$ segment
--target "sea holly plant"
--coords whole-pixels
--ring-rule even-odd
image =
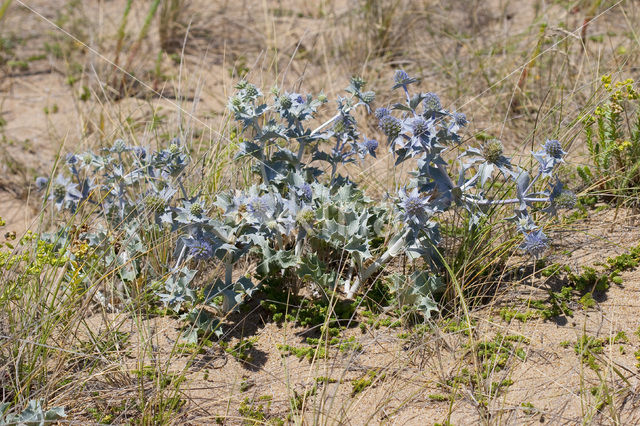
[[[378,142],[361,135],[352,111],[361,106],[370,111],[375,94],[364,91],[365,81],[354,77],[346,91],[351,97],[337,99],[337,114],[320,126],[312,130],[304,125],[315,113],[320,101],[310,96],[275,92],[270,102],[250,83],[242,82],[237,86],[238,92],[230,101],[230,108],[251,141],[244,143],[239,156],[251,155],[257,159],[256,169],[263,171],[259,192],[261,197],[287,197],[301,211],[315,211],[312,232],[303,227],[292,234],[297,236],[293,254],[299,262],[304,262],[303,246],[315,251],[324,244],[335,248],[333,254],[348,258],[349,267],[341,280],[347,297],[353,297],[363,283],[399,254],[423,259],[427,269],[436,275],[440,270],[438,216],[452,207],[468,211],[472,227],[491,205],[514,204],[514,220],[524,239],[521,248],[534,257],[541,255],[548,246],[548,239],[532,219],[530,211],[535,204],[548,204],[545,212],[553,214],[574,197],[554,175],[565,154],[558,140],[547,140],[541,150],[533,154],[538,168],[530,172],[520,169],[505,156],[501,142],[492,140],[479,147],[470,147],[458,157],[459,171],[453,175],[443,155],[460,144],[459,131],[468,124],[465,114],[444,109],[438,96],[433,93],[410,93],[410,87],[419,82],[402,71],[395,74],[393,88],[403,91],[405,101],[376,109],[375,116],[398,165],[411,159],[415,164],[410,184],[395,195],[395,210],[381,209],[374,213],[369,207],[363,210],[340,207],[340,220],[331,217],[328,207],[336,202],[351,203],[349,198],[342,198],[345,188],[354,193],[360,191],[350,179],[337,173],[339,165],[374,155],[379,148]],[[382,228],[391,228],[393,214],[401,220],[385,248],[372,250],[371,242]],[[492,197],[488,183],[497,179],[513,185],[516,194],[514,198]],[[313,196],[303,200],[291,189],[310,184]],[[265,240],[260,243],[272,258],[275,246],[288,248],[273,240]],[[329,173],[324,179],[321,170],[324,162]],[[296,114],[288,111],[297,104]]]
[[[322,123],[317,116],[329,100],[322,94],[312,96],[275,89],[266,94],[250,82],[239,82],[228,106],[238,124],[239,148],[236,158],[250,161],[255,177],[251,186],[217,194],[213,206],[187,188],[199,188],[196,177],[188,173],[190,158],[187,147],[175,138],[164,148],[152,150],[116,140],[109,149],[67,156],[66,171],[50,181],[39,177],[36,183],[56,210],[68,212],[67,219],[80,217],[92,227],[65,225],[47,237],[70,256],[67,280],[89,287],[108,277],[117,281],[110,298],[101,290],[93,293],[100,303],[125,302],[140,288],[150,291],[159,303],[177,312],[203,332],[219,332],[220,319],[255,294],[263,278],[308,285],[315,294],[341,290],[348,298],[354,297],[365,283],[401,254],[422,262],[404,280],[394,277],[397,300],[414,305],[427,315],[437,307],[432,295],[441,289],[443,269],[439,227],[449,209],[466,210],[471,228],[495,205],[513,205],[515,228],[523,234],[522,250],[537,258],[548,248],[548,239],[530,214],[535,209],[552,215],[576,198],[558,179],[555,172],[566,156],[559,141],[549,139],[534,155],[536,167],[528,172],[511,163],[499,141],[492,140],[466,150],[455,159],[456,171],[447,160],[461,145],[460,131],[468,124],[465,114],[445,109],[435,93],[411,92],[419,81],[400,70],[395,75],[393,88],[401,93],[401,102],[374,109],[375,95],[361,78],[352,78],[344,96],[335,99],[336,112]],[[381,202],[368,197],[348,174],[346,165],[364,163],[387,147],[397,164],[410,162],[411,181]],[[365,136],[358,125],[356,110],[375,115],[384,141]],[[505,191],[495,191],[497,181]],[[211,271],[223,271],[212,277]]]

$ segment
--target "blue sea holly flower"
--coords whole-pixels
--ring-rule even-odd
[[[549,247],[548,243],[548,239],[541,229],[536,229],[525,234],[524,240],[519,248],[535,258],[539,258],[545,250]]]
[[[382,118],[387,116],[390,115],[390,111],[389,109],[384,107],[381,107],[376,109],[374,114],[378,120],[381,120]]]
[[[562,159],[566,152],[562,150],[561,143],[557,140],[547,140],[543,146],[544,150],[547,155],[556,159]]]
[[[387,115],[382,117],[379,121],[379,127],[388,138],[390,142],[393,142],[399,135],[402,130],[402,124],[400,120],[395,117],[391,115]]]
[[[442,108],[441,102],[439,97],[434,93],[429,92],[424,95],[423,105],[424,109],[424,115],[431,115],[435,112],[440,112]]]
[[[468,123],[466,116],[464,113],[460,113],[456,112],[452,114],[453,119],[456,125],[463,127],[467,125]]]
[[[296,187],[296,194],[300,197],[301,197],[307,201],[308,201],[312,200],[313,196],[313,191],[311,185],[305,182],[300,185]]]
[[[126,142],[122,139],[116,139],[113,144],[112,148],[108,149],[109,152],[116,153],[123,153],[131,150],[132,148],[128,146],[127,146]]]
[[[365,137],[363,142],[358,142],[357,145],[360,151],[359,154],[363,160],[367,153],[376,159],[376,150],[379,145],[377,141],[373,139],[369,139]]]
[[[246,200],[246,207],[247,211],[252,218],[257,222],[261,223],[265,223],[273,217],[275,209],[275,204],[273,199],[267,194],[260,196],[255,196],[251,197]]]
[[[433,120],[425,120],[423,117],[419,116],[409,121],[408,126],[413,135],[411,139],[411,144],[414,150],[419,151],[416,153],[431,149],[431,140],[435,133],[435,129],[433,125]]]
[[[406,91],[406,87],[410,84],[417,82],[418,80],[409,76],[404,70],[396,70],[394,77],[395,85],[391,88],[394,89],[401,87]]]
[[[209,259],[213,257],[213,248],[211,244],[203,239],[190,238],[190,239],[185,240],[185,246],[189,249],[189,253],[194,259],[201,260]]]
[[[75,165],[79,162],[79,160],[77,156],[73,154],[67,154],[66,157],[66,164],[70,166]]]
[[[424,226],[433,213],[433,210],[430,209],[428,200],[418,192],[417,188],[415,188],[408,194],[405,189],[402,189],[399,194],[400,198],[399,207],[401,211],[401,217],[404,222],[410,225]]]
[[[533,153],[534,158],[538,161],[543,177],[550,177],[555,167],[559,164],[564,162],[563,156],[567,153],[562,148],[560,142],[557,140],[547,140],[543,145],[543,150]]]
[[[423,117],[417,117],[412,120],[410,125],[412,131],[414,135],[419,137],[429,133],[430,127],[428,123]]]
[[[187,225],[199,225],[208,223],[210,220],[205,214],[205,206],[199,201],[193,199],[183,201],[183,206],[175,209],[176,215],[175,221]]]
[[[58,175],[55,181],[53,182],[49,199],[53,201],[58,210],[64,207],[74,211],[78,202],[82,199],[82,195],[77,188],[78,185],[74,183],[68,178],[62,175]]]
[[[45,177],[37,177],[35,181],[36,189],[39,191],[41,191],[45,189],[49,182],[49,179]]]

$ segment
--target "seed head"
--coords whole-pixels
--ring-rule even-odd
[[[441,110],[442,108],[441,102],[439,97],[434,93],[428,92],[430,93],[426,93],[423,102],[425,112],[436,112]]]
[[[362,89],[366,84],[366,81],[361,77],[360,77],[355,76],[351,78],[351,82],[352,86],[358,90]]]
[[[200,216],[203,212],[203,206],[199,203],[195,203],[191,205],[190,209],[190,213],[195,216]]]
[[[561,143],[557,140],[547,140],[544,145],[544,147],[546,154],[554,158],[559,159],[563,158],[564,152],[562,149]]]
[[[503,155],[503,144],[499,140],[495,139],[491,139],[485,143],[482,149],[483,157],[487,162],[494,164],[498,163]]]
[[[53,195],[55,199],[60,200],[65,198],[66,194],[66,188],[63,184],[56,183],[53,187]]]
[[[289,96],[285,95],[279,98],[279,104],[281,109],[286,110],[290,108],[291,108],[292,104],[291,98]]]
[[[397,138],[400,133],[402,129],[402,125],[399,119],[391,115],[386,115],[379,120],[379,128],[383,131],[385,135],[391,139]]]
[[[362,94],[362,99],[366,104],[370,104],[374,102],[375,100],[375,92],[371,91],[367,91],[363,93]]]

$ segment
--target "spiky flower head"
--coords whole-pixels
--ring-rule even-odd
[[[565,153],[562,149],[561,143],[557,140],[547,140],[543,146],[546,154],[552,157],[557,159],[561,159]]]
[[[49,180],[48,178],[44,177],[37,177],[35,183],[37,190],[41,191],[45,189],[48,184]]]
[[[454,121],[458,126],[463,127],[467,125],[468,123],[466,116],[464,113],[455,112],[452,115]]]
[[[383,116],[379,121],[379,126],[386,136],[391,139],[396,139],[399,135],[402,129],[402,124],[400,120],[395,117],[391,115]]]
[[[301,224],[312,224],[315,220],[315,215],[313,210],[309,208],[304,208],[300,210],[299,210],[296,215],[296,223]]]
[[[273,208],[273,199],[269,197],[270,196],[266,194],[261,196],[252,196],[246,200],[246,211],[250,214],[252,218],[260,223],[265,223],[269,220],[271,220],[271,216],[273,216],[274,209]]]
[[[213,248],[211,244],[203,239],[197,239],[193,238],[186,241],[185,244],[189,249],[189,253],[194,259],[201,260],[208,259],[213,256]]]
[[[252,100],[258,97],[260,93],[256,86],[252,84],[248,84],[245,89],[245,99],[250,100]]]
[[[416,135],[417,137],[422,136],[429,133],[429,125],[427,121],[423,118],[421,117],[415,117],[411,123],[411,128],[415,137]]]
[[[311,200],[313,197],[313,193],[311,185],[305,182],[300,185],[296,188],[299,195],[303,197],[307,200]]]
[[[375,116],[380,120],[384,117],[390,115],[390,111],[389,109],[384,107],[380,107],[375,110]]]
[[[366,137],[363,143],[364,147],[371,152],[371,151],[375,152],[379,145],[377,141],[373,139],[368,139]]]
[[[361,77],[355,76],[353,77],[352,77],[350,81],[352,86],[358,90],[362,89],[366,85],[366,81]]]
[[[488,163],[497,164],[503,156],[504,148],[502,142],[497,139],[492,139],[484,143],[482,149],[482,153],[483,157]]]
[[[435,93],[429,92],[424,95],[423,105],[424,107],[425,113],[428,113],[440,111],[442,107],[440,99]]]
[[[64,184],[59,183],[55,183],[53,186],[52,194],[55,199],[58,200],[64,199],[66,195],[66,188]]]
[[[176,143],[172,143],[169,147],[169,152],[174,155],[180,152],[180,146]]]
[[[279,97],[279,105],[281,109],[285,110],[291,108],[292,104],[292,102],[291,98],[287,95],[282,95],[284,96]]]
[[[241,98],[237,96],[233,96],[230,100],[231,105],[236,108],[241,106],[243,102]]]
[[[363,93],[362,94],[362,99],[366,104],[370,104],[374,102],[376,97],[375,92],[371,91],[367,91]]]
[[[240,80],[235,86],[236,89],[241,90],[245,89],[247,87],[248,83],[246,80]]]
[[[424,225],[433,212],[428,206],[428,202],[427,198],[421,195],[415,187],[409,194],[404,189],[400,191],[400,199],[399,208],[400,206],[402,220],[409,225]]]
[[[197,203],[193,203],[190,207],[190,213],[195,216],[199,216],[204,212],[204,208],[201,203],[195,202]]]
[[[79,161],[78,157],[76,155],[69,153],[71,154],[67,154],[66,159],[66,164],[70,165],[71,166],[76,165]]]
[[[411,79],[407,73],[403,70],[397,70],[394,75],[394,82],[398,85],[405,85],[410,83]]]
[[[127,151],[127,146],[124,140],[120,139],[116,139],[114,142],[112,149],[113,152],[120,153]]]
[[[343,114],[335,120],[333,128],[334,133],[339,134],[349,133],[354,129],[355,121],[349,114]]]
[[[143,202],[147,210],[151,212],[156,213],[161,212],[165,210],[167,206],[167,202],[164,198],[159,195],[155,194],[149,194],[143,198]]]
[[[524,240],[522,244],[520,245],[520,249],[537,259],[549,247],[548,243],[548,239],[541,229],[537,229],[529,232],[525,234]]]
[[[563,190],[556,196],[551,198],[551,201],[556,208],[565,209],[569,209],[574,208],[577,202],[577,198],[574,192],[570,190]]]

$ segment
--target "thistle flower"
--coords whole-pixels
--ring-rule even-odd
[[[70,166],[72,166],[76,165],[79,161],[78,157],[75,155],[70,153],[66,155],[66,164]]]
[[[304,208],[302,209],[301,209],[297,212],[295,220],[297,224],[302,225],[306,225],[311,224],[313,223],[315,219],[315,215],[312,209],[308,208]]]
[[[336,119],[334,123],[333,128],[334,133],[340,135],[353,132],[355,129],[355,119],[351,115],[347,114],[341,114],[339,118]]]
[[[377,118],[380,120],[384,117],[390,115],[390,111],[389,109],[384,107],[379,107],[381,108],[377,108],[374,114],[376,118]]]
[[[262,196],[254,196],[246,200],[246,207],[247,211],[252,217],[255,220],[263,223],[270,219],[273,214],[273,201],[267,194]]]
[[[484,144],[482,148],[482,155],[485,160],[489,163],[494,164],[499,164],[503,156],[503,152],[504,148],[502,142],[496,139],[491,139]]]
[[[368,152],[369,154],[375,158],[376,158],[376,149],[377,149],[379,145],[377,141],[373,139],[368,139],[365,137],[363,142],[358,144],[360,148],[364,151]]]
[[[116,139],[112,147],[109,151],[111,152],[118,153],[122,153],[130,150],[131,148],[127,146],[125,141],[122,139]]]
[[[200,260],[210,259],[213,255],[213,248],[211,244],[203,239],[191,238],[185,241],[185,246],[187,246],[189,250],[189,254],[195,259]]]
[[[455,112],[452,115],[454,122],[457,126],[462,127],[466,126],[468,123],[466,116],[464,113]]]
[[[523,242],[519,248],[535,258],[540,257],[545,250],[549,247],[548,243],[548,239],[541,229],[537,229],[530,232],[526,233]]]
[[[287,95],[286,95],[279,97],[278,101],[280,109],[285,110],[289,109],[292,105],[292,101],[290,97]]]
[[[156,213],[164,211],[167,206],[167,201],[160,196],[156,194],[149,194],[143,198],[143,203],[146,209],[151,212]]]
[[[48,184],[49,180],[48,178],[44,177],[37,177],[35,181],[35,184],[38,191],[41,191],[45,189]]]
[[[429,128],[429,124],[424,118],[420,117],[415,117],[412,121],[410,125],[414,136],[419,137],[423,136],[429,133],[430,129]]]
[[[54,202],[59,211],[63,207],[69,208],[73,211],[75,211],[76,204],[82,199],[82,195],[77,188],[77,184],[71,182],[71,180],[62,175],[58,175],[52,186],[50,197],[48,198]]]
[[[441,111],[442,107],[440,99],[435,93],[429,92],[424,95],[423,105],[425,113],[431,113]]]
[[[562,148],[561,143],[557,140],[547,140],[543,146],[546,154],[556,159],[561,159],[566,153]]]
[[[244,98],[246,100],[253,100],[257,98],[260,94],[260,93],[256,86],[252,84],[247,84],[246,89],[245,87]]]
[[[391,115],[387,115],[382,117],[379,121],[379,127],[390,140],[395,140],[399,135],[402,129],[402,124],[400,120],[395,117]]]
[[[417,79],[409,77],[409,75],[403,70],[397,70],[394,75],[394,79],[395,85],[394,83],[393,89],[395,89],[401,87],[405,90],[407,85],[417,82]]]
[[[311,185],[307,183],[302,183],[302,184],[296,187],[296,193],[300,196],[309,201],[313,198],[313,193]]]
[[[362,99],[366,104],[370,104],[374,102],[376,97],[375,92],[371,91],[367,91],[363,93],[362,94]]]
[[[416,187],[409,194],[403,189],[399,192],[400,198],[399,206],[401,211],[401,217],[404,222],[410,225],[417,225],[421,226],[425,224],[433,212],[429,207],[429,203],[426,197],[420,195]]]

